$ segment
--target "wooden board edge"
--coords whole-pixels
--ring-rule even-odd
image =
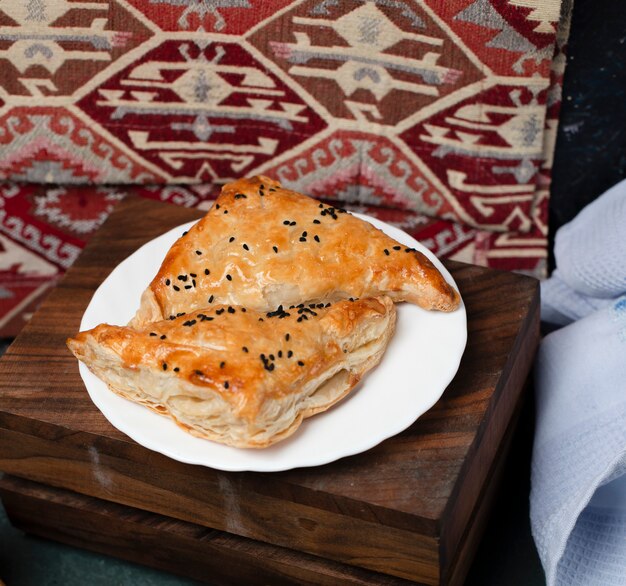
[[[385,586],[407,586],[414,583],[279,547],[269,545],[160,515],[140,510],[6,475],[0,479],[0,495],[12,524],[22,530],[45,538],[145,565],[215,585],[258,584],[293,584],[329,586],[363,586],[374,584]]]

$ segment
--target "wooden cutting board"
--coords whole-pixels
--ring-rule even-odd
[[[67,489],[76,519],[95,518],[99,501],[104,510],[118,511],[120,523],[109,525],[113,536],[122,531],[124,515],[133,510],[168,522],[147,522],[153,533],[179,528],[185,539],[194,539],[185,527],[211,528],[247,545],[241,551],[254,547],[294,552],[293,567],[306,558],[331,567],[348,567],[425,584],[461,584],[478,542],[523,395],[523,390],[539,338],[538,281],[528,277],[452,262],[446,263],[460,288],[468,313],[468,344],[457,375],[436,405],[407,430],[366,452],[324,466],[277,473],[230,473],[181,463],[145,449],[111,426],[90,400],[79,375],[77,363],[66,348],[65,338],[77,331],[83,313],[95,289],[117,264],[147,241],[176,226],[200,216],[198,211],[131,197],[119,205],[57,287],[51,293],[0,362],[0,471],[39,483],[37,495],[17,483],[3,489],[9,516],[36,532],[55,537],[56,489]],[[238,554],[207,547],[213,565],[223,554],[224,574],[237,584],[238,574],[249,560],[233,564]],[[263,582],[271,571],[270,555],[254,556]],[[187,564],[188,575],[201,574],[202,556]],[[19,502],[39,503],[30,519]],[[134,538],[150,540],[147,530],[136,527]],[[171,569],[181,572],[173,547]],[[48,501],[50,521],[45,516]]]

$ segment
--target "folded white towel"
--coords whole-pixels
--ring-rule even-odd
[[[587,296],[601,298],[614,298],[626,292],[626,179],[613,187],[587,206],[570,222],[559,229],[555,237],[554,251],[556,264],[561,279],[577,292]]]
[[[597,488],[626,472],[623,465],[626,460],[626,295],[613,304],[547,336],[541,344],[535,370],[535,382],[537,398],[537,417],[531,479],[531,523],[533,534],[546,574],[548,584],[626,585],[626,510],[615,508]]]
[[[581,293],[572,288],[561,279],[559,270],[555,268],[550,278],[541,283],[541,320],[556,325],[563,326],[577,320],[613,303],[615,299],[610,299],[591,297]]]
[[[556,236],[555,255],[557,270],[542,285],[542,320],[566,326],[545,337],[540,346],[535,369],[535,384],[537,400],[537,422],[531,474],[531,527],[549,585],[626,585],[626,184],[625,180],[586,207],[572,222],[560,229]]]

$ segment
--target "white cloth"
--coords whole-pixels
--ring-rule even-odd
[[[540,346],[535,369],[535,384],[537,399],[537,419],[532,466],[530,503],[532,531],[549,585],[626,585],[626,184],[625,180],[597,199],[557,233],[555,252],[557,270],[542,286],[542,319],[558,325],[569,324],[545,337]]]

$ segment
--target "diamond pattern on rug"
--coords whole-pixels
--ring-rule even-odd
[[[8,94],[24,96],[55,96],[70,95],[99,73],[150,37],[152,33],[140,20],[115,0],[92,0],[88,2],[73,2],[69,0],[0,0],[0,87]]]
[[[213,181],[222,183],[247,174],[250,170],[325,128],[327,124],[292,90],[275,75],[269,72],[237,43],[202,41],[166,41],[123,70],[104,82],[79,102],[80,108],[94,119],[106,118],[116,122],[108,129],[113,135],[156,167],[160,167],[170,178],[185,182]]]
[[[484,78],[481,67],[453,42],[444,28],[416,4],[378,0],[356,6],[350,2],[322,2],[311,0],[301,4],[268,23],[247,39],[294,79],[335,117],[393,125],[415,112],[460,89]]]

